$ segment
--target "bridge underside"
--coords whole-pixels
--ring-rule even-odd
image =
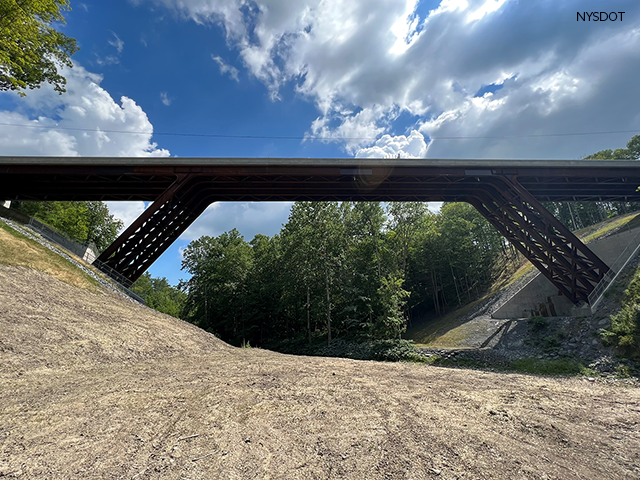
[[[529,161],[465,161],[423,160],[409,161],[310,159],[273,160],[259,159],[109,159],[92,159],[83,163],[41,158],[35,165],[23,160],[0,158],[0,196],[12,200],[147,200],[153,202],[145,211],[98,259],[134,282],[162,254],[212,202],[223,201],[465,201],[470,203],[555,285],[559,292],[575,303],[588,300],[589,294],[609,269],[604,263],[541,205],[540,201],[600,200],[639,201],[640,169],[632,162],[603,162],[577,161],[562,165],[557,162]]]

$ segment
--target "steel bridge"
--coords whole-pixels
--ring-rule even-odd
[[[573,303],[587,302],[589,294],[610,269],[539,202],[548,201],[640,201],[640,161],[548,160],[329,159],[285,158],[118,158],[94,157],[0,157],[0,200],[141,200],[153,202],[98,259],[132,281],[140,277],[149,267],[212,202],[225,201],[463,201],[471,204]]]

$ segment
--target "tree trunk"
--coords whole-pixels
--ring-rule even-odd
[[[455,274],[452,267],[451,262],[450,265],[451,273],[452,275],[456,292],[458,300],[459,306],[461,305],[461,300],[459,291],[457,283]]]
[[[308,284],[307,287],[307,295],[306,310],[307,320],[308,338],[310,345],[312,342],[311,326],[310,321],[310,288]]]
[[[328,266],[325,265],[325,282],[326,290],[327,312],[327,334],[328,344],[332,343],[331,342],[331,307],[330,298],[329,277],[329,273]]]

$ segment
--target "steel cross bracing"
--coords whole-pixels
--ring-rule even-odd
[[[514,179],[496,179],[468,200],[495,227],[544,275],[557,287],[560,292],[574,303],[587,302],[590,293],[609,270],[608,266],[601,260],[519,184]]]
[[[607,266],[541,205],[540,201],[640,201],[640,162],[595,161],[485,160],[277,159],[180,158],[164,159],[0,157],[0,199],[17,200],[144,200],[153,202],[145,211],[100,257],[105,264],[135,281],[212,202],[223,201],[466,201],[472,204],[566,296],[574,302],[586,301],[589,293],[608,270]]]
[[[206,199],[198,198],[198,190],[188,183],[190,177],[182,176],[135,220],[97,259],[104,264],[133,281],[137,280],[166,249],[198,218],[211,202]]]

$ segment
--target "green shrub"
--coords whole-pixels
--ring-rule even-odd
[[[622,355],[631,359],[636,359],[640,358],[640,267],[625,292],[624,302],[620,311],[615,315],[611,316],[612,322],[610,328],[601,330],[602,339],[604,344],[615,346]]]
[[[535,316],[530,318],[529,323],[530,321],[531,329],[535,332],[540,332],[546,329],[549,323],[547,318],[540,316]]]
[[[529,359],[520,359],[512,362],[511,367],[515,370],[520,372],[544,375],[573,375],[581,373],[582,369],[582,365],[570,360],[560,359],[548,360],[527,358]]]
[[[371,351],[373,359],[383,361],[408,361],[415,360],[418,355],[412,341],[395,339],[393,340],[383,340],[372,342]]]
[[[355,337],[334,339],[328,345],[325,336],[314,336],[310,344],[307,337],[299,337],[261,345],[260,347],[288,354],[345,358],[357,360],[398,361],[407,361],[424,363],[427,359],[419,354],[412,341],[400,339],[376,340]]]
[[[545,352],[552,352],[557,350],[561,347],[561,342],[557,335],[550,335],[545,337],[542,341],[542,347]]]

